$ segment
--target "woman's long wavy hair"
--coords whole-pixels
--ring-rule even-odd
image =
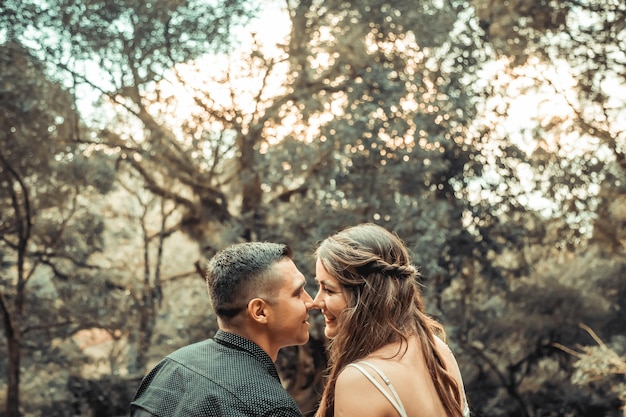
[[[402,355],[406,349],[409,337],[416,336],[420,342],[425,361],[440,399],[448,415],[452,417],[462,417],[462,400],[457,382],[446,368],[435,344],[434,334],[446,340],[444,329],[438,322],[426,315],[418,284],[419,272],[411,262],[408,250],[396,235],[377,225],[368,223],[345,229],[322,241],[316,251],[316,255],[328,273],[347,289],[348,305],[339,318],[338,334],[329,343],[329,371],[316,417],[330,417],[334,416],[335,387],[338,376],[347,364],[357,361],[388,344],[400,341],[400,349],[397,354]]]

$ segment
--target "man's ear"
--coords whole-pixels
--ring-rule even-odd
[[[259,298],[254,298],[249,301],[247,308],[247,312],[249,316],[256,322],[261,324],[265,324],[268,320],[269,306],[263,299]]]

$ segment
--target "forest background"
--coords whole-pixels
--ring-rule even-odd
[[[0,319],[0,415],[123,416],[143,374],[162,356],[183,345],[210,337],[216,329],[201,273],[206,259],[230,243],[253,240],[281,241],[296,249],[296,261],[314,293],[312,252],[317,241],[343,227],[366,221],[378,223],[397,233],[411,249],[425,276],[424,295],[429,313],[444,324],[463,373],[472,410],[475,416],[624,416],[626,336],[626,4],[621,0],[497,0],[363,1],[121,0],[0,0]],[[325,362],[321,319],[313,315],[309,345],[282,350],[277,363],[285,385],[308,416],[316,407]]]

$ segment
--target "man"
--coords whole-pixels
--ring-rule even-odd
[[[217,320],[219,329],[213,338],[181,348],[163,359],[143,380],[131,405],[131,417],[152,416],[164,417],[193,416],[269,416],[300,417],[301,413],[296,403],[282,387],[274,363],[281,347],[305,344],[308,340],[308,311],[312,306],[312,299],[305,289],[305,279],[292,260],[293,255],[290,248],[282,244],[254,242],[233,245],[216,254],[209,262],[206,277],[209,295]]]

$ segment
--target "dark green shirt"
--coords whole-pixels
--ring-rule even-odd
[[[131,416],[136,417],[152,416],[167,417],[223,416],[228,417],[256,416],[301,417],[301,413],[296,403],[283,388],[274,364],[269,356],[256,344],[242,337],[219,330],[214,338],[184,347],[170,354],[145,376],[131,404]]]

